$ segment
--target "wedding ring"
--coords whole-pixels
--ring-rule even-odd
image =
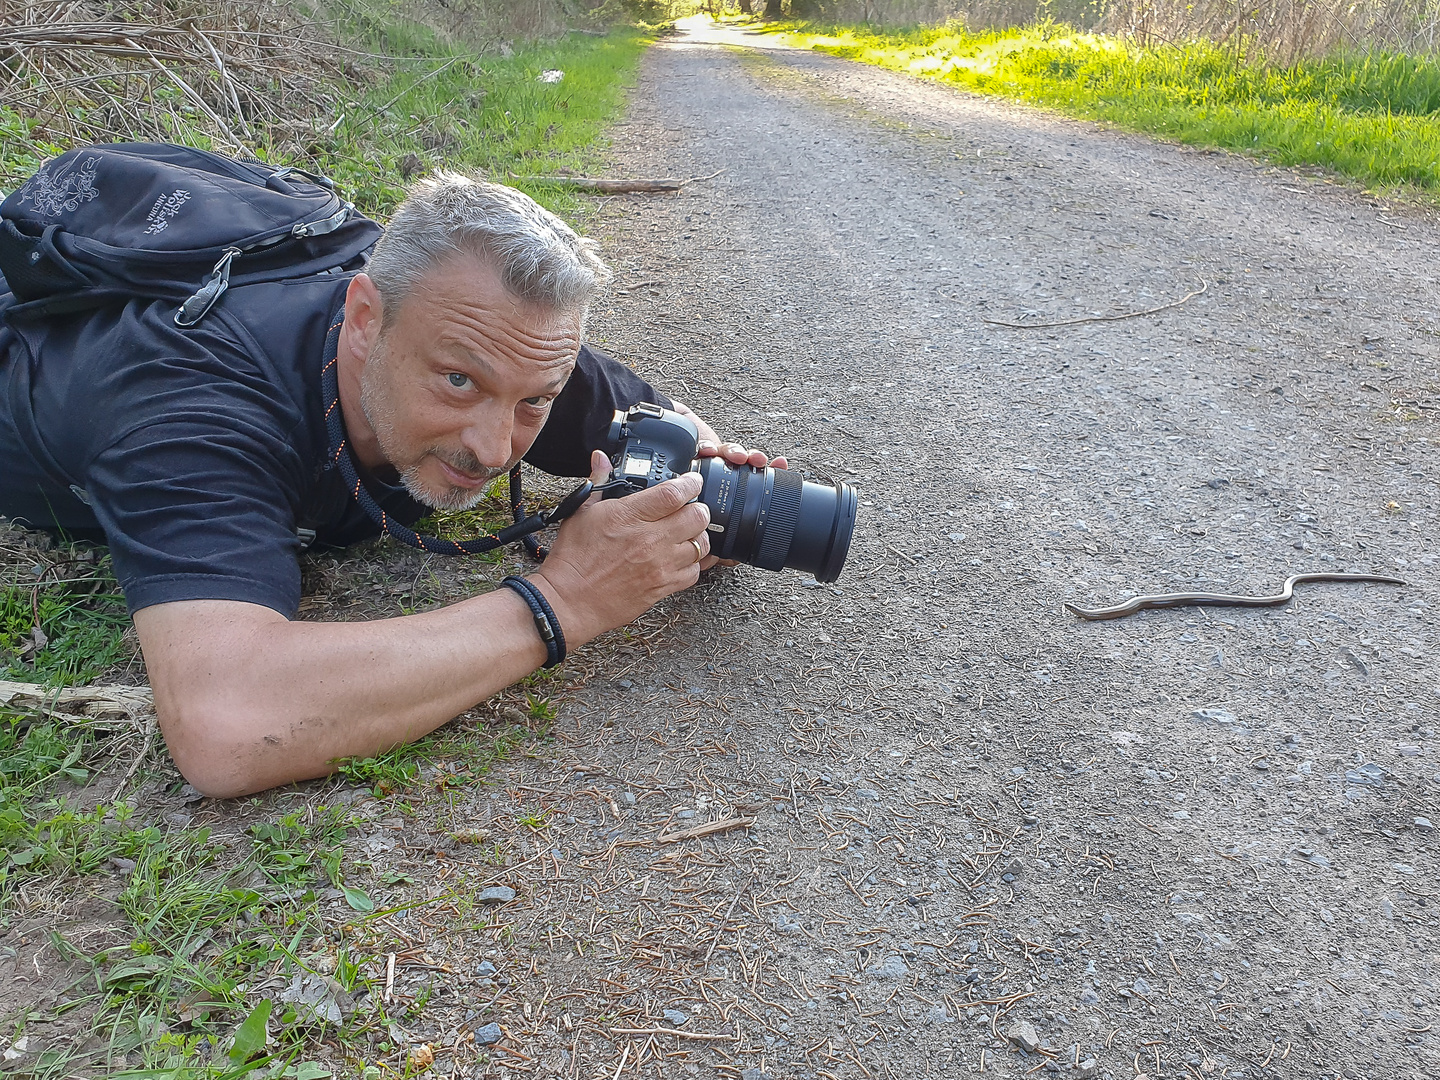
[[[693,545],[696,551],[696,561],[697,563],[703,560],[705,553],[701,543],[696,538],[691,538],[688,542]]]

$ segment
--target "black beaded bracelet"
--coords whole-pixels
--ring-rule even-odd
[[[542,592],[525,578],[509,576],[502,580],[501,585],[511,589],[524,600],[532,612],[536,628],[547,649],[547,659],[543,666],[547,668],[553,667],[564,661],[566,654],[566,643],[559,621]]]

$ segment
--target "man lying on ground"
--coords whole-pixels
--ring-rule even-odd
[[[0,325],[0,513],[22,524],[106,541],[141,643],[165,742],[185,779],[209,796],[234,796],[329,773],[338,758],[373,755],[431,731],[554,657],[534,610],[547,603],[570,649],[633,620],[665,596],[694,584],[710,558],[699,477],[692,473],[617,501],[592,501],[562,526],[548,558],[522,588],[503,588],[424,614],[359,623],[297,622],[302,534],[324,545],[346,545],[380,532],[328,461],[327,405],[321,384],[327,333],[340,323],[333,357],[349,454],[383,513],[409,525],[433,508],[456,510],[477,504],[488,484],[522,459],[556,475],[608,477],[602,442],[615,409],[667,399],[625,367],[581,344],[588,305],[607,271],[588,241],[519,192],[450,173],[417,184],[376,247],[366,271],[231,288],[199,326],[178,328],[173,304],[135,300],[75,315]],[[698,422],[703,452],[764,466],[764,454],[726,443],[678,402],[667,403]],[[0,317],[14,299],[0,277]]]

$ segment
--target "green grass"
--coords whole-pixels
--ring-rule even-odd
[[[1388,54],[1341,55],[1280,66],[1205,42],[1146,47],[1053,24],[975,34],[951,27],[879,33],[865,28],[792,23],[773,29],[799,44],[824,52],[952,84],[973,91],[1050,107],[1076,117],[1101,120],[1189,144],[1243,151],[1283,165],[1324,167],[1371,187],[1440,193],[1440,60]]]
[[[106,555],[96,558],[94,550],[79,547],[64,550],[58,562],[35,564],[41,574],[31,582],[12,581],[0,587],[0,654],[5,666],[0,678],[59,686],[84,684],[130,655],[123,636],[130,622]]]
[[[323,1024],[275,991],[250,989],[315,971],[348,993],[366,989],[384,933],[367,929],[385,902],[403,901],[410,878],[355,857],[345,843],[352,826],[348,808],[312,805],[302,813],[280,811],[268,798],[251,802],[249,829],[227,836],[171,821],[137,799],[119,799],[113,787],[142,742],[134,730],[68,722],[38,709],[0,711],[0,931],[36,896],[102,895],[113,901],[121,944],[100,948],[52,934],[52,945],[81,975],[48,1015],[29,1010],[4,1018],[11,1038],[27,1032],[43,1047],[7,1075],[41,1078],[94,1075],[194,1080],[247,1076],[316,1080],[321,1076],[380,1075],[371,1062],[395,1054],[380,993],[363,996],[342,1024]],[[355,47],[415,58],[362,88],[332,87],[333,111],[307,118],[314,137],[258,130],[255,149],[270,160],[325,171],[365,211],[383,219],[401,198],[406,176],[444,167],[483,172],[496,179],[594,170],[604,126],[617,113],[651,33],[630,28],[521,46],[509,57],[468,53],[415,24],[372,14],[352,25]],[[19,541],[6,548],[7,585],[0,587],[0,648],[5,678],[62,686],[91,682],[133,659],[124,605],[105,557]],[[448,726],[428,738],[377,757],[340,762],[337,784],[363,784],[395,810],[480,782],[493,765],[544,734],[555,714],[543,672],[522,683],[500,726]],[[9,186],[67,147],[48,142],[33,118],[0,107],[0,185]],[[478,512],[430,522],[448,536],[509,521],[502,490]],[[209,147],[201,119],[172,96],[164,111],[196,124],[173,131],[176,140]],[[553,210],[572,216],[582,204],[553,185],[520,184]],[[55,1038],[56,1020],[85,1017],[79,1036]],[[564,71],[560,82],[539,82],[543,70]],[[83,1047],[86,1036],[97,1038],[103,1052]],[[422,786],[421,765],[438,764]]]
[[[597,136],[619,108],[638,61],[653,35],[631,28],[618,28],[602,39],[582,34],[524,47],[510,57],[477,56],[455,51],[416,32],[409,44],[432,61],[421,67],[407,66],[349,106],[334,133],[314,143],[314,163],[343,186],[361,209],[381,216],[391,211],[403,194],[402,163],[413,153],[423,172],[434,166],[482,172],[498,182],[594,166]],[[559,214],[573,213],[578,205],[574,197],[550,187],[521,181],[513,183]],[[538,81],[545,69],[564,72],[560,83]]]

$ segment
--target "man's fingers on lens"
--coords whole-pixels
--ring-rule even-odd
[[[619,503],[642,521],[661,521],[680,510],[699,496],[702,482],[698,473],[686,473],[675,478],[624,498]]]

